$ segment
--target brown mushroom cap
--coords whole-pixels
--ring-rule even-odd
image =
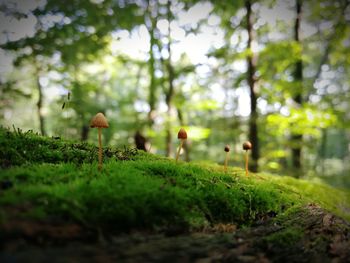
[[[226,145],[224,149],[225,152],[230,152],[230,146],[228,145]]]
[[[187,139],[187,135],[186,131],[182,128],[181,128],[178,133],[178,139]]]
[[[108,128],[109,126],[108,122],[103,113],[97,113],[92,119],[90,123],[90,127],[93,128]]]
[[[251,142],[247,141],[243,143],[243,150],[248,150],[252,149],[252,145]]]

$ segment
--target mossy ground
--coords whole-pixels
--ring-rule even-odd
[[[259,174],[251,174],[247,177],[241,168],[231,168],[225,173],[222,166],[180,162],[126,148],[122,150],[105,148],[104,164],[101,173],[97,168],[97,147],[85,143],[65,142],[60,139],[41,137],[30,132],[24,133],[20,131],[12,132],[0,128],[0,154],[1,160],[0,181],[2,185],[0,191],[0,244],[10,238],[16,225],[23,225],[23,220],[48,224],[78,226],[95,233],[101,232],[116,235],[138,231],[150,233],[182,234],[214,229],[216,225],[231,226],[240,229],[250,229],[258,222],[268,218],[283,227],[276,233],[271,233],[260,240],[260,244],[273,244],[277,247],[293,246],[302,240],[306,232],[302,225],[303,218],[309,221],[309,217],[300,216],[309,204],[317,204],[321,208],[350,221],[350,193],[319,183],[313,183],[288,177]]]

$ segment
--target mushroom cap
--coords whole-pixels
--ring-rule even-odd
[[[228,145],[226,145],[224,149],[225,152],[230,152],[230,146]]]
[[[252,149],[252,145],[251,142],[247,141],[243,143],[243,150],[248,150]]]
[[[97,113],[92,119],[90,123],[90,127],[93,128],[108,128],[109,126],[108,122],[103,113]]]
[[[187,135],[186,131],[182,128],[181,128],[178,133],[178,139],[187,139]]]

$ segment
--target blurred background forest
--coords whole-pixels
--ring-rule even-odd
[[[173,157],[178,144],[177,133],[180,127],[186,127],[189,139],[181,158],[223,164],[225,144],[231,145],[231,165],[243,166],[242,141],[252,141],[251,170],[285,174],[306,178],[319,178],[337,186],[350,187],[350,0],[269,0],[255,1],[135,0],[0,0],[0,125],[38,132],[44,135],[96,142],[97,132],[89,127],[90,119],[98,112],[104,112],[111,126],[103,131],[104,145],[116,146],[135,145],[135,139],[152,152]]]

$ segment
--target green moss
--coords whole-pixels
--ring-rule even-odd
[[[42,163],[66,163],[70,162],[75,164],[90,163],[97,159],[98,148],[96,146],[82,142],[64,141],[59,138],[51,138],[40,136],[31,131],[23,132],[19,129],[12,132],[8,129],[0,128],[0,167],[3,168],[27,164]],[[127,160],[131,158],[136,154],[136,150],[132,149],[125,149],[121,150],[104,147],[104,159],[108,159]]]
[[[21,215],[24,218],[29,218],[41,220],[45,219],[47,216],[47,214],[42,207],[34,207],[31,209],[29,209]]]
[[[327,210],[349,221],[350,221],[350,191],[342,189],[337,189],[321,182],[311,182],[286,176],[269,176],[265,175],[273,184],[280,188],[283,192],[285,190],[282,188],[287,188],[294,193],[297,200],[297,204],[315,203]]]
[[[270,235],[263,239],[267,242],[267,244],[270,246],[286,247],[293,246],[302,239],[303,235],[302,229],[294,227],[295,228],[289,227],[291,228],[284,229]]]
[[[21,203],[25,200],[30,201],[33,205],[42,207],[47,213],[70,218],[74,220],[87,220],[92,224],[115,224],[117,228],[126,229],[134,227],[161,227],[171,224],[182,226],[186,228],[202,226],[208,222],[227,222],[246,223],[254,220],[256,214],[278,209],[280,206],[277,201],[288,204],[287,198],[278,195],[278,191],[268,187],[257,187],[233,177],[219,173],[212,173],[195,165],[185,164],[178,165],[171,161],[150,161],[140,160],[128,162],[116,162],[111,160],[105,163],[103,172],[99,173],[95,164],[85,164],[81,166],[76,166],[72,164],[48,164],[25,166],[4,170],[0,178],[5,178],[13,181],[15,185],[14,189],[7,190],[0,203],[5,204]]]
[[[108,227],[109,231],[127,231],[133,229],[144,229],[159,230],[173,228],[183,230],[197,229],[214,223],[230,223],[242,226],[249,225],[264,214],[272,211],[278,214],[277,220],[287,218],[289,213],[296,213],[306,204],[312,202],[320,204],[323,208],[333,211],[345,218],[350,218],[345,209],[349,209],[349,192],[338,190],[322,184],[316,184],[287,177],[280,177],[264,174],[245,176],[243,170],[238,168],[230,168],[226,174],[221,166],[179,162],[177,165],[174,160],[145,153],[128,150],[121,151],[111,148],[105,151],[106,156],[102,172],[97,171],[96,152],[95,146],[46,138],[30,133],[12,133],[3,129],[0,133],[1,163],[10,162],[10,168],[0,170],[0,180],[10,180],[15,186],[1,192],[0,206],[5,207],[26,205],[30,211],[25,211],[21,215],[37,218],[58,218],[68,221],[76,221],[88,226]],[[285,236],[298,236],[292,231],[277,236],[276,240],[284,240]],[[4,218],[8,220],[18,215],[6,210]],[[23,164],[15,160],[16,156],[20,156],[21,160],[28,159]]]

